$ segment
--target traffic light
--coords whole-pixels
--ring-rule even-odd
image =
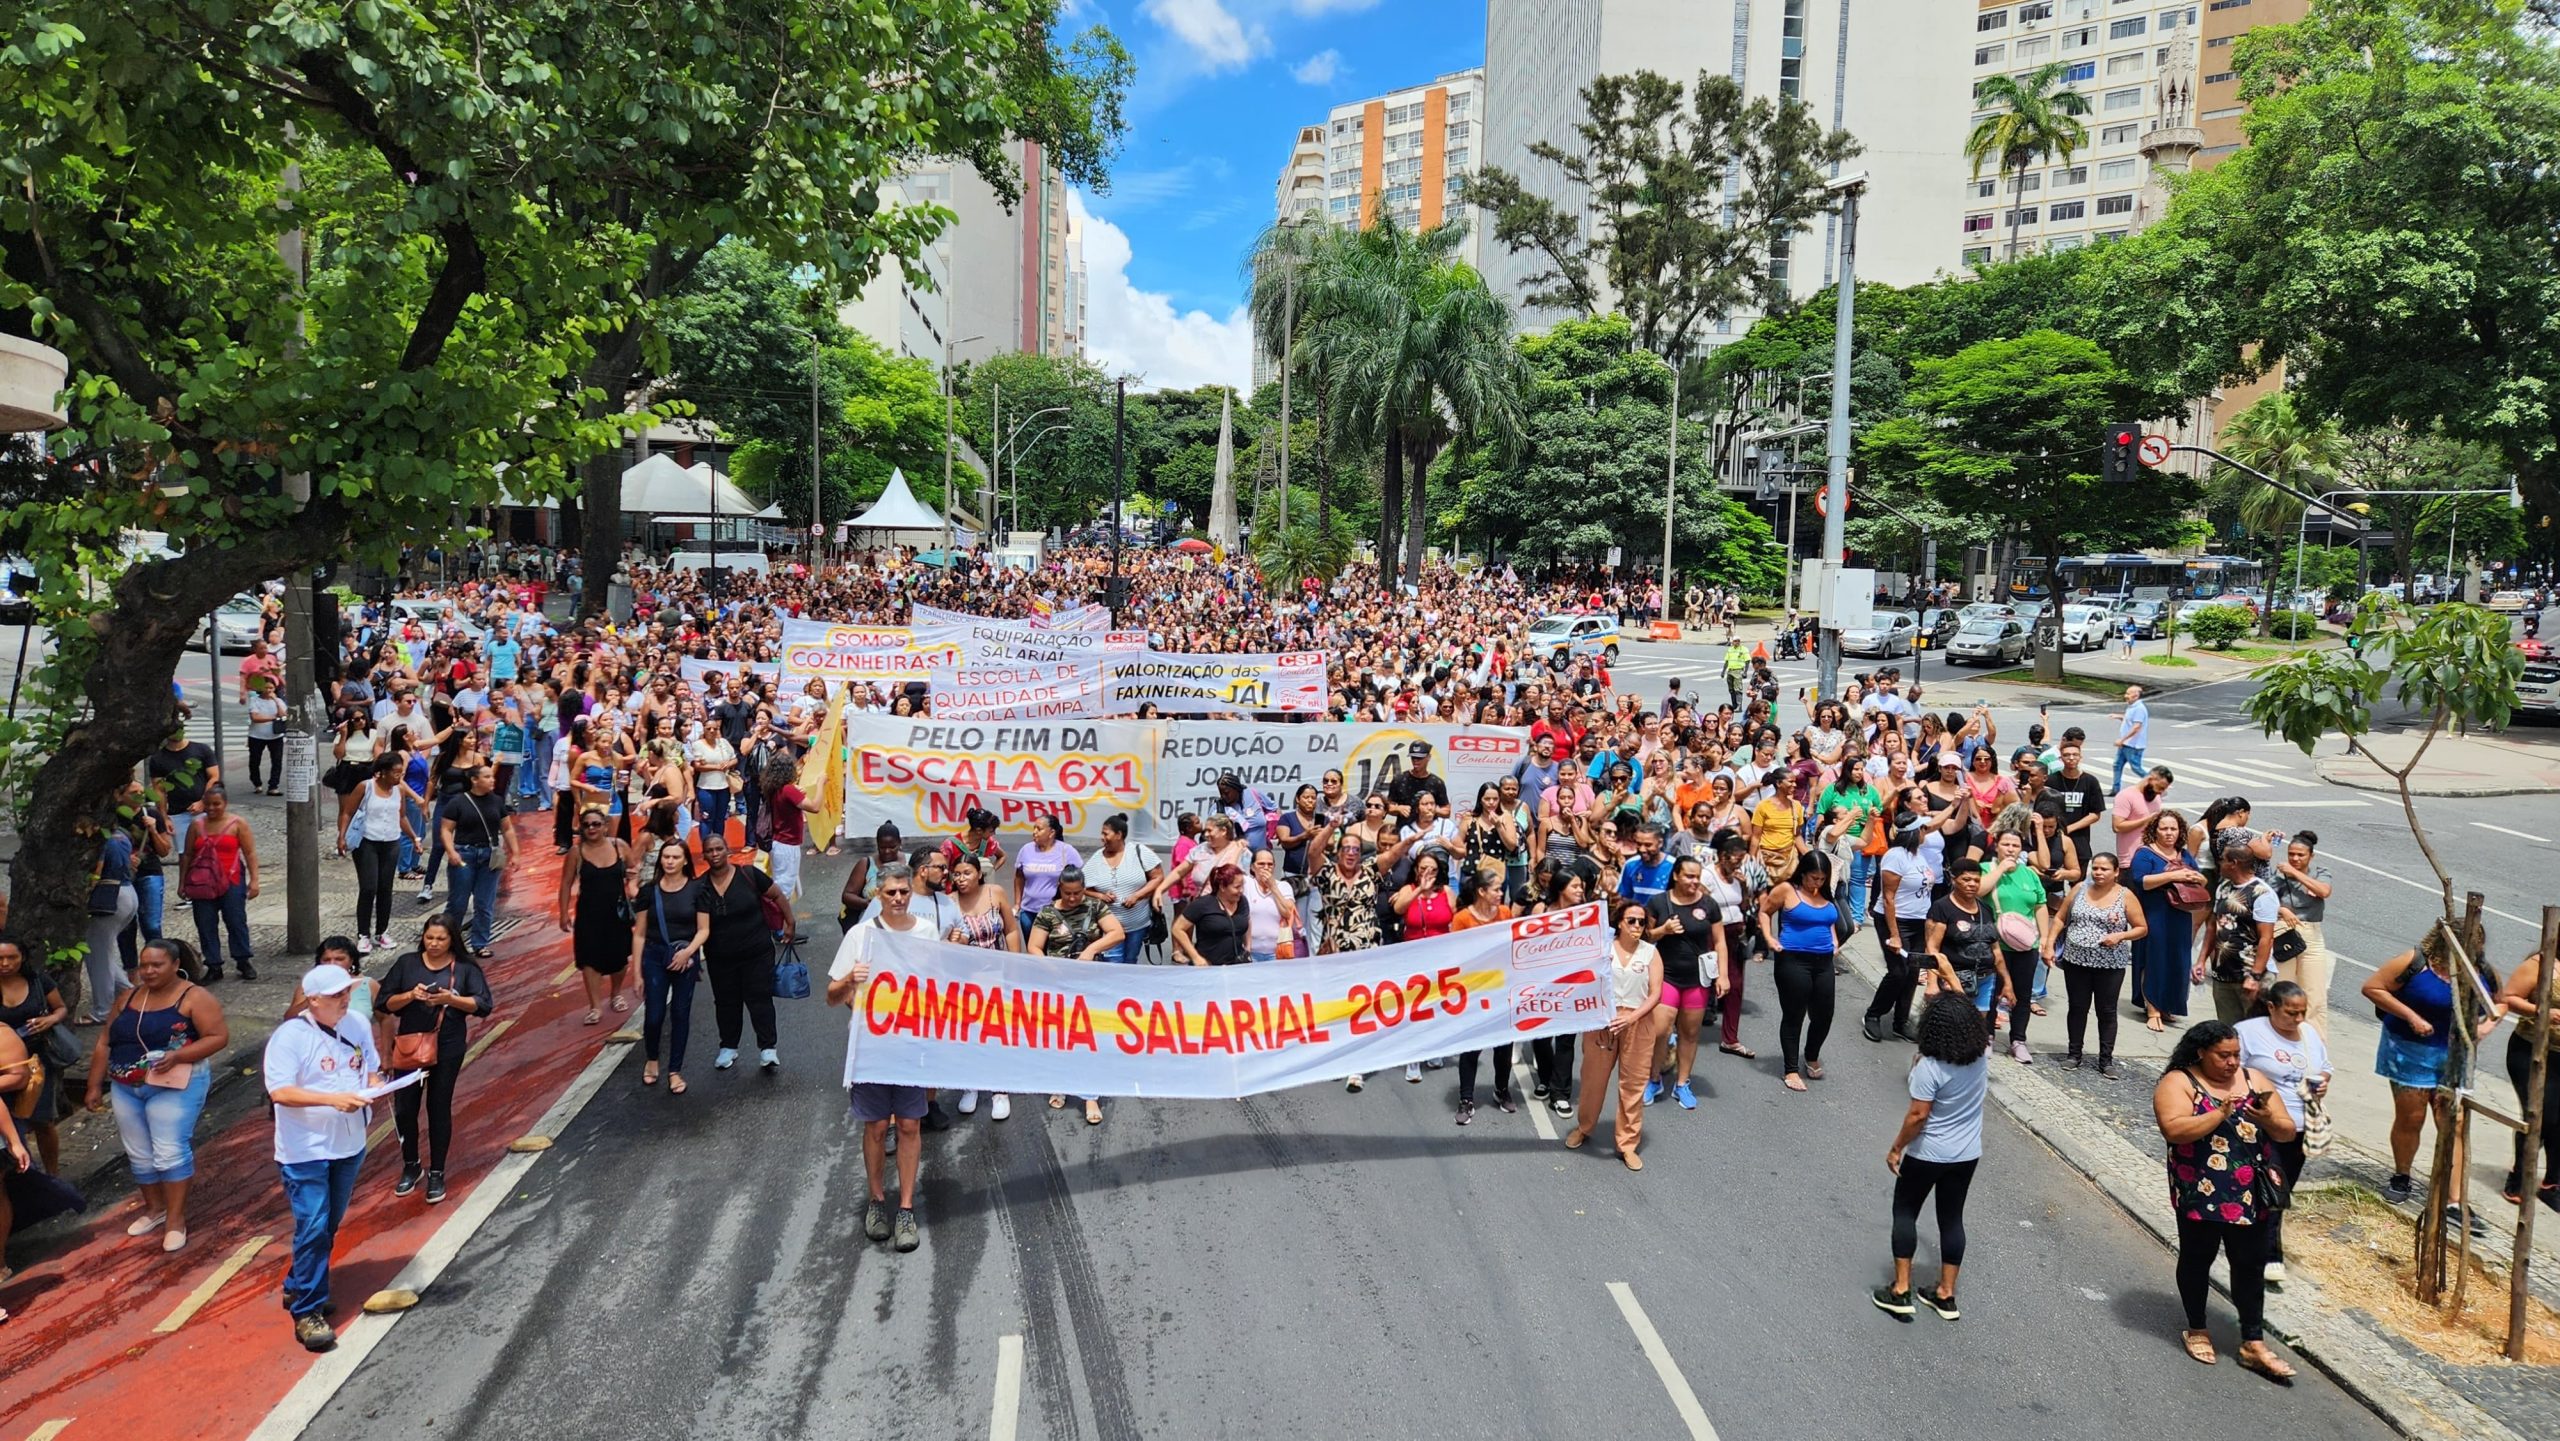
[[[2109,426],[2102,449],[2102,481],[2112,484],[2131,484],[2139,480],[2142,468],[2136,451],[2143,435],[2137,424]]]

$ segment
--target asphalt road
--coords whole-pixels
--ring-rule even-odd
[[[1888,1145],[1910,1053],[1835,1032],[1828,1080],[1801,1097],[1781,1090],[1772,1063],[1703,1056],[1698,1112],[1655,1107],[1641,1175],[1609,1157],[1605,1129],[1579,1154],[1488,1105],[1470,1129],[1453,1126],[1454,1069],[1349,1095],[1329,1084],[1237,1102],[1113,1102],[1100,1129],[1026,1096],[1003,1124],[982,1113],[925,1142],[923,1250],[903,1257],[860,1240],[861,1162],[839,1084],[844,1013],[784,1002],[782,1073],[711,1072],[708,996],[700,998],[688,1097],[639,1088],[633,1056],[305,1434],[321,1440],[409,1434],[571,1438],[1320,1436],[1485,1438],[1568,1435],[1596,1424],[1630,1436],[1683,1436],[1685,1420],[1609,1284],[1620,1283],[1718,1437],[1941,1436],[1952,1419],[1980,1438],[2151,1437],[2200,1431],[2383,1437],[2384,1426],[2310,1368],[2289,1393],[2226,1364],[2206,1371],[2182,1356],[2169,1256],[1997,1109],[1971,1211],[1964,1320],[1892,1321],[1865,1294],[1887,1274]],[[1774,1012],[1755,1006],[1744,1037],[1774,1056]],[[812,862],[814,892],[832,895],[842,862]],[[1013,1426],[994,1406],[1018,1386]]]

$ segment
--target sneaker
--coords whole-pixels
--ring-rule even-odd
[[[240,957],[234,963],[234,969],[241,980],[255,982],[258,978],[258,974],[254,966],[252,957]]]
[[[1649,1106],[1658,1102],[1664,1091],[1664,1087],[1660,1079],[1656,1077],[1650,1079],[1646,1082],[1642,1097],[1642,1104]]]
[[[893,1228],[893,1249],[902,1253],[914,1252],[920,1245],[920,1231],[914,1210],[903,1208],[897,1211]]]
[[[374,946],[376,950],[387,951],[394,949],[391,939],[386,932],[374,936]]]
[[[2449,1203],[2445,1206],[2443,1224],[2447,1230],[2455,1230],[2465,1225],[2466,1213],[2462,1205]],[[2468,1229],[2474,1238],[2485,1239],[2488,1233],[2487,1224],[2482,1217],[2474,1214],[2468,1216]]]
[[[2012,1042],[2010,1048],[2010,1054],[2015,1061],[2021,1064],[2032,1064],[2033,1058],[2027,1043],[2022,1040]]]
[[[2069,1069],[2078,1070],[2083,1068],[2084,1060],[2082,1052],[2067,1052],[2062,1059],[2062,1064]]]
[[[1673,1098],[1683,1110],[1695,1110],[1697,1106],[1697,1099],[1690,1083],[1676,1083],[1672,1089]]]
[[[416,896],[416,903],[423,906],[430,904],[435,900],[434,886],[430,885],[422,885]]]
[[[736,1049],[724,1047],[719,1049],[715,1057],[714,1065],[715,1069],[726,1070],[730,1069],[734,1066],[738,1053]]]
[[[778,1070],[781,1064],[777,1051],[772,1048],[765,1048],[760,1051],[759,1058],[760,1069],[769,1072]]]
[[[884,1243],[890,1240],[892,1233],[891,1212],[883,1199],[873,1199],[867,1202],[864,1215],[863,1230],[866,1239],[874,1243]]]
[[[1533,1073],[1530,1089],[1532,1099],[1543,1100],[1548,1098],[1550,1094],[1549,1088],[1543,1078],[1537,1076]]]
[[[305,1349],[316,1353],[329,1351],[337,1344],[334,1331],[325,1317],[315,1311],[294,1319],[294,1337]]]
[[[2411,1177],[2406,1173],[2398,1173],[2389,1177],[2386,1183],[2386,1190],[2389,1197],[2396,1201],[2407,1201],[2413,1198],[2414,1188]]]
[[[1422,1066],[1418,1063],[1409,1063],[1404,1069],[1404,1079],[1409,1083],[1419,1083],[1422,1079]]]
[[[974,1115],[979,1102],[979,1091],[969,1090],[963,1092],[957,1104],[958,1112],[963,1115]]]
[[[1558,1118],[1572,1118],[1575,1114],[1575,1106],[1573,1101],[1567,1097],[1559,1095],[1552,1101],[1551,1109]]]
[[[1960,1319],[1961,1313],[1955,1297],[1941,1297],[1932,1292],[1918,1292],[1917,1299],[1948,1322]]]
[[[1889,1287],[1878,1287],[1872,1294],[1873,1305],[1907,1324],[1913,1319],[1916,1311],[1912,1292],[1895,1290]]]
[[[2101,1078],[2111,1080],[2116,1079],[2119,1073],[2116,1063],[2112,1058],[2103,1058],[2097,1063],[2096,1072]]]
[[[1448,1063],[1447,1058],[1431,1058],[1421,1063],[1425,1069],[1435,1070],[1444,1068]]]
[[[1867,1040],[1874,1043],[1882,1043],[1885,1039],[1885,1033],[1879,1016],[1868,1015],[1863,1018],[1862,1033]]]
[[[437,1204],[444,1201],[447,1193],[445,1173],[440,1170],[432,1170],[426,1173],[424,1188],[425,1201],[430,1204]]]
[[[1365,1082],[1365,1076],[1355,1074],[1346,1078],[1345,1085],[1347,1093],[1357,1093],[1363,1090]]]
[[[394,1195],[404,1197],[415,1191],[424,1176],[424,1169],[421,1165],[410,1164],[403,1167],[395,1183]]]
[[[1476,1103],[1471,1100],[1461,1100],[1458,1104],[1455,1125],[1466,1126],[1471,1124],[1476,1112]]]
[[[374,947],[371,938],[360,935],[354,941],[356,952],[360,955],[370,954]]]
[[[1008,1119],[1011,1113],[1009,1095],[999,1092],[993,1097],[989,1107],[991,1118],[996,1121],[1002,1121]]]
[[[2266,1262],[2263,1269],[2263,1280],[2270,1285],[2280,1285],[2287,1280],[2287,1269],[2284,1262],[2279,1260]]]

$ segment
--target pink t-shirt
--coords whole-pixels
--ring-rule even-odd
[[[2143,844],[2143,831],[2150,819],[2164,808],[2164,802],[2149,795],[2145,787],[2138,785],[2120,792],[2113,803],[2112,812],[2117,822],[2136,821],[2143,823],[2130,830],[2118,830],[2114,836],[2119,862],[2129,866],[2132,855]]]

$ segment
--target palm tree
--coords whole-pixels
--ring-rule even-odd
[[[2028,167],[2056,158],[2067,165],[2072,155],[2087,141],[2087,129],[2076,117],[2090,112],[2088,97],[2062,85],[2069,66],[2054,61],[2023,77],[1998,75],[1980,82],[1976,90],[1976,108],[1998,107],[1997,112],[1977,121],[1964,146],[1976,180],[1986,161],[1996,162],[1998,177],[2011,183],[2009,259],[2018,258],[2021,217],[2019,186]]]
[[[2231,457],[2300,492],[2315,496],[2333,488],[2347,453],[2334,422],[2304,417],[2290,392],[2277,389],[2234,416],[2220,429],[2219,448]],[[2294,495],[2267,485],[2241,471],[2225,468],[2216,473],[2213,484],[2223,500],[2233,508],[2243,529],[2260,538],[2270,555],[2277,555],[2296,538],[2305,504]],[[2262,633],[2272,633],[2273,597],[2279,566],[2270,565],[2266,581],[2268,604],[2262,609]]]

